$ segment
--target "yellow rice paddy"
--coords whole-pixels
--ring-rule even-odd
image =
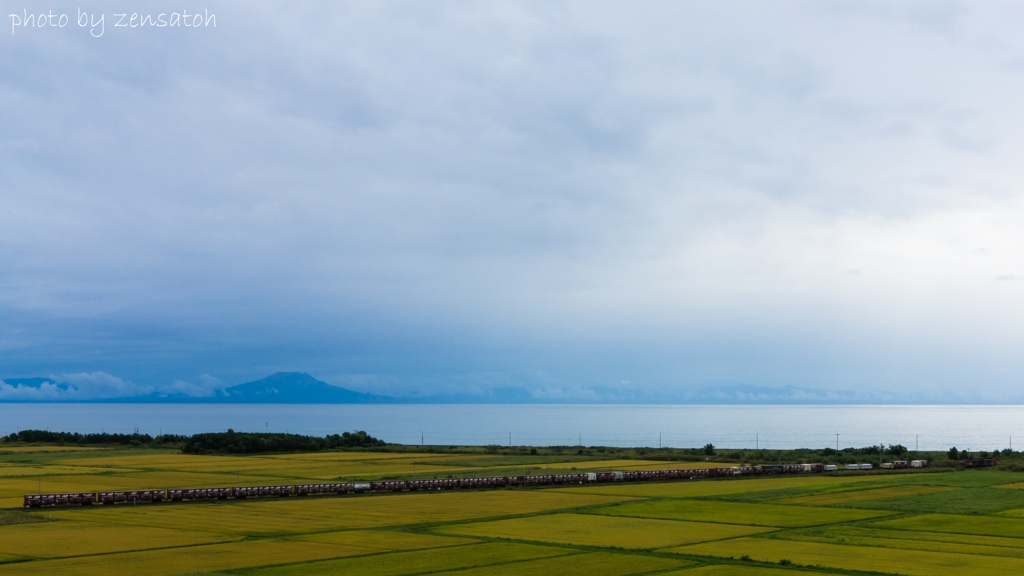
[[[953,490],[957,487],[939,486],[894,486],[889,487],[813,495],[777,500],[772,503],[781,504],[817,506],[824,506],[918,495]]]
[[[346,497],[300,498],[296,497],[253,501],[152,506],[135,508],[123,506],[91,510],[72,509],[52,512],[51,516],[64,519],[80,519],[87,516],[93,521],[111,524],[177,528],[251,536],[269,536],[295,533],[443,522],[517,514],[523,514],[607,503],[621,498],[592,495],[569,495],[543,491],[477,491]]]
[[[1024,559],[982,556],[978,555],[839,545],[757,538],[742,538],[738,539],[673,548],[666,551],[684,554],[731,558],[749,557],[755,561],[775,563],[786,560],[795,564],[830,568],[927,576],[939,574],[969,574],[973,576],[1003,575],[1024,573]]]
[[[466,524],[437,528],[437,532],[451,535],[474,536],[567,544],[634,549],[649,549],[750,535],[771,531],[771,528],[705,523],[683,522],[573,514],[557,514],[479,523]]]
[[[237,501],[70,507],[25,511],[0,510],[0,573],[7,575],[93,574],[287,576],[351,574],[371,576],[400,575],[497,576],[528,574],[607,576],[650,574],[680,576],[795,576],[847,570],[915,575],[1024,573],[1024,510],[1011,495],[972,514],[933,513],[947,493],[956,510],[971,511],[964,494],[993,494],[991,490],[962,491],[960,486],[1024,487],[1006,473],[985,485],[985,471],[964,475],[928,474],[804,475],[512,489],[272,498]],[[647,460],[527,462],[485,454],[316,453],[246,457],[184,455],[152,451],[68,449],[65,455],[37,447],[15,446],[26,451],[0,462],[0,505],[19,509],[23,494],[156,488],[281,484],[342,479],[411,476],[414,466],[418,477],[514,475],[539,466],[555,472],[668,468],[666,463]],[[22,523],[42,516],[51,522]],[[871,509],[857,508],[858,502],[870,502]]]
[[[884,516],[891,513],[879,511],[793,506],[701,500],[662,500],[658,501],[632,503],[599,508],[590,511],[595,514],[709,522],[758,526],[768,526],[793,528],[854,521]]]

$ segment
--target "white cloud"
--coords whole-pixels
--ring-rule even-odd
[[[43,383],[36,387],[21,384],[13,385],[0,381],[0,399],[11,401],[28,401],[57,400],[69,397],[69,392],[59,389],[57,383]]]
[[[218,379],[207,374],[203,374],[198,379],[198,383],[195,384],[179,380],[174,381],[171,385],[161,388],[160,393],[164,395],[176,396],[179,395],[191,397],[211,397],[215,395],[217,390],[226,387],[225,383]]]
[[[11,385],[5,382],[0,383],[0,399],[9,400],[91,400],[111,398],[120,398],[147,395],[155,391],[152,386],[140,385],[103,372],[78,373],[51,375],[48,382],[41,383],[37,387],[24,384]]]

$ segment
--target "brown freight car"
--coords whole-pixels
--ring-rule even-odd
[[[85,493],[36,494],[24,496],[23,506],[28,507],[54,506],[61,505],[91,505],[97,501],[97,496],[95,492],[87,492]]]

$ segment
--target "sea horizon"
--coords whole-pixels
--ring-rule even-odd
[[[361,429],[392,444],[463,445],[665,447],[697,447],[709,443],[724,449],[755,449],[840,448],[900,444],[911,450],[929,451],[957,449],[1000,450],[1012,447],[1014,435],[1024,441],[1024,405],[758,405],[436,404],[152,404],[130,403],[0,403],[0,431],[4,434],[29,429],[89,433],[191,434],[226,430],[324,435]]]

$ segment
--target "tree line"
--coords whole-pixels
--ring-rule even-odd
[[[4,439],[9,442],[46,443],[81,445],[163,446],[172,445],[180,446],[183,453],[192,454],[246,454],[288,452],[313,452],[325,450],[384,447],[387,443],[368,434],[364,431],[348,432],[321,437],[279,433],[246,433],[229,430],[222,433],[202,433],[189,436],[185,435],[163,434],[155,437],[145,434],[90,433],[86,434],[37,430],[24,430],[7,435]]]
[[[285,452],[312,452],[336,449],[367,448],[381,447],[387,445],[384,441],[371,436],[364,431],[348,432],[320,437],[280,433],[251,433],[237,432],[229,429],[223,433],[205,433],[193,435],[185,441],[182,452],[189,454],[247,454]]]

